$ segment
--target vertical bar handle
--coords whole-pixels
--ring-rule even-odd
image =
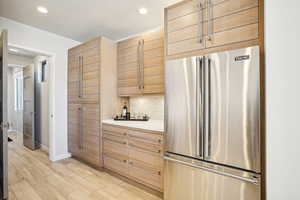
[[[196,150],[197,154],[200,158],[204,158],[204,152],[203,147],[204,143],[203,136],[204,133],[203,128],[203,122],[204,118],[203,113],[203,102],[203,88],[204,90],[203,81],[203,58],[198,57],[196,61],[197,63],[197,79],[196,77],[197,83],[197,87],[196,91],[197,101],[196,99],[197,105],[197,141]]]
[[[204,31],[204,10],[203,5],[200,1],[198,5],[199,10],[198,19],[198,28],[200,40],[199,41],[201,45],[203,43]]]
[[[213,11],[213,4],[211,0],[209,0],[207,1],[208,17],[208,41],[212,41],[213,36],[214,32],[214,26]]]
[[[139,40],[138,42],[137,55],[138,72],[138,87],[140,91],[141,88],[141,68],[140,55],[141,41]]]
[[[141,73],[142,81],[141,86],[143,90],[144,88],[144,39],[142,39],[141,44],[141,51],[140,49],[141,53],[140,51],[141,59]]]
[[[81,97],[85,96],[84,95],[83,92],[83,88],[84,74],[84,68],[83,64],[84,60],[83,62],[84,57],[82,55],[81,58]]]
[[[78,97],[81,98],[81,56],[79,56],[78,59]]]
[[[208,92],[207,96],[208,100],[207,113],[207,121],[208,119],[207,128],[207,153],[206,155],[208,158],[211,157],[211,63],[212,61],[209,57],[208,60],[208,78],[208,82],[207,80],[208,86]]]
[[[79,118],[78,127],[79,125],[78,129],[79,127],[78,141],[78,146],[80,150],[81,148],[81,131],[82,133],[81,128],[82,124],[81,123],[81,108],[80,107],[78,108]]]

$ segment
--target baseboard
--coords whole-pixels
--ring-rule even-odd
[[[42,144],[39,146],[41,146],[41,150],[47,153],[49,153],[49,147],[46,146]]]
[[[65,154],[63,154],[55,156],[54,156],[51,158],[49,159],[54,162],[57,161],[69,158],[71,157],[71,154],[69,153]]]

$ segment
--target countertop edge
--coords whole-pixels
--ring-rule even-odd
[[[112,126],[122,127],[123,128],[127,128],[135,130],[145,131],[154,132],[161,134],[165,132],[164,130],[153,129],[149,128],[141,128],[128,125],[124,125],[116,124],[108,122],[106,121],[108,120],[104,120],[100,123]]]

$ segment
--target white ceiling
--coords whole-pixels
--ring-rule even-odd
[[[119,40],[123,38],[153,29],[163,25],[163,9],[167,6],[179,1],[181,0],[0,0],[0,16],[4,17],[32,26],[70,38],[82,42],[97,36],[101,35],[114,40]],[[46,16],[36,11],[36,6],[44,6],[48,8],[49,12]],[[137,10],[141,7],[145,7],[149,10],[147,15],[140,15]]]

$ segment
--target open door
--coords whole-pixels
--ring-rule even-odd
[[[7,118],[8,113],[7,106],[7,56],[8,48],[7,35],[7,31],[3,31],[1,34],[0,39],[0,104],[1,102],[0,111],[1,111],[0,118],[0,182],[1,186],[0,191],[0,199],[2,200],[6,200],[8,197],[8,144],[8,139],[7,132],[9,128],[8,117]]]
[[[38,138],[36,138],[35,129],[35,120],[36,116],[35,107],[35,73],[34,66],[35,65],[31,64],[27,66],[26,66],[23,71],[23,124],[23,142],[24,146],[32,150],[34,150],[38,148]]]

